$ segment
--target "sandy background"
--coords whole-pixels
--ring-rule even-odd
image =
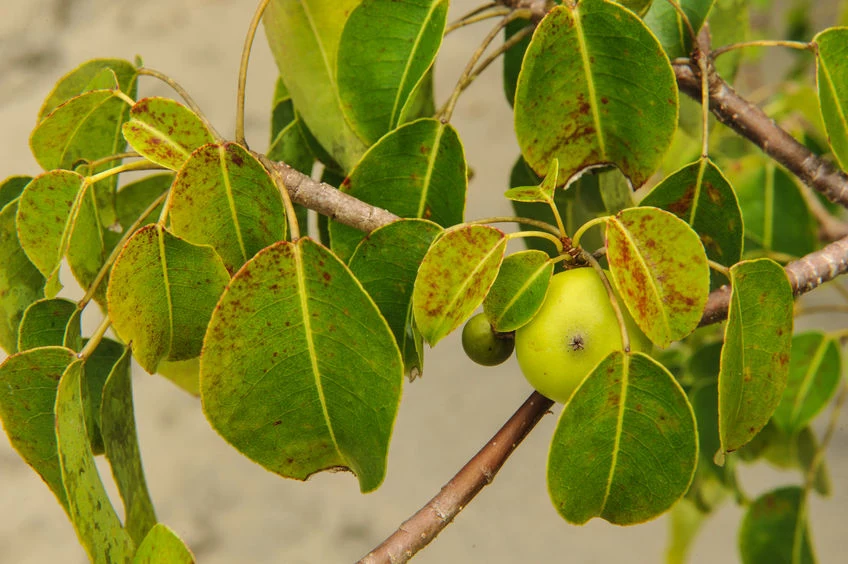
[[[199,402],[160,378],[136,369],[134,380],[137,422],[148,481],[160,520],[179,532],[202,563],[255,562],[320,563],[355,561],[430,498],[491,435],[531,391],[518,372],[514,359],[499,368],[483,369],[466,360],[454,335],[428,354],[425,377],[406,388],[390,454],[388,478],[379,491],[362,497],[351,474],[323,474],[304,484],[276,477],[238,454],[210,429],[199,410]],[[143,57],[147,65],[169,74],[184,85],[220,131],[231,134],[234,127],[236,76],[243,37],[255,3],[251,0],[32,0],[28,2],[0,0],[0,176],[39,173],[26,143],[41,102],[57,78],[89,57]],[[629,562],[634,564],[662,562],[668,524],[664,518],[638,527],[618,528],[597,520],[582,528],[567,525],[556,514],[546,494],[544,466],[555,417],[549,415],[511,458],[496,479],[415,562]],[[3,433],[0,446],[0,563],[84,562],[86,558],[67,519],[50,492],[12,450]],[[468,89],[453,117],[466,147],[468,161],[477,174],[469,190],[469,218],[493,215],[509,209],[501,194],[518,151],[511,132],[511,114],[501,92],[499,72],[495,67]],[[827,456],[835,482],[832,500],[814,499],[811,510],[813,538],[822,562],[843,562],[848,546],[844,520],[848,509],[848,427],[842,422]],[[276,70],[262,36],[257,39],[248,87],[247,137],[253,148],[267,147],[269,109]],[[728,505],[712,519],[695,544],[693,562],[737,562],[735,534],[742,512]],[[437,63],[437,86],[443,100],[487,25],[448,37],[444,49],[451,54]],[[797,475],[757,467],[741,473],[744,486],[753,495],[775,485],[799,482]],[[173,95],[151,79],[142,80],[141,94]],[[454,1],[451,20],[477,3]],[[98,319],[85,319],[89,332]],[[108,483],[110,473],[101,465],[101,473]]]

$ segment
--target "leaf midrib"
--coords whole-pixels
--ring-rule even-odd
[[[601,159],[607,159],[607,155],[603,131],[601,127],[597,96],[595,89],[594,80],[591,71],[591,65],[588,53],[588,48],[586,43],[578,6],[572,9],[572,18],[575,24],[575,29],[580,47],[580,51],[586,82],[595,129]]]

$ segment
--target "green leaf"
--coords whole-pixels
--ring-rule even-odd
[[[197,115],[186,107],[170,99],[158,97],[149,97],[135,102],[130,111],[130,119],[122,127],[124,137],[133,149],[149,160],[177,172],[193,151],[202,145],[214,142],[212,134]]]
[[[614,524],[629,525],[652,519],[670,508],[688,489],[696,468],[697,446],[694,415],[683,391],[670,373],[648,356],[640,353],[629,355],[614,351],[603,360],[578,388],[563,409],[550,448],[547,472],[548,490],[555,508],[569,523],[582,524],[594,517],[600,517]]]
[[[96,198],[96,183],[94,186],[84,183],[69,217],[70,236],[67,241],[66,259],[74,277],[84,289],[88,289],[94,281],[119,238],[115,233],[104,229],[101,223]],[[101,304],[105,304],[105,284],[101,284],[93,297]]]
[[[650,340],[662,348],[690,333],[698,326],[709,292],[709,268],[703,246],[697,234],[684,222],[671,213],[656,208],[641,207],[624,210],[609,220],[606,227],[607,255],[612,276],[631,315]]]
[[[352,128],[348,109],[341,100],[337,80],[337,56],[343,29],[350,13],[360,4],[360,0],[271,0],[262,19],[269,44],[286,87],[303,120],[317,140],[345,170],[351,170],[368,147]]]
[[[620,211],[634,206],[633,193],[626,178],[617,168],[611,168],[607,170],[598,171],[596,174],[598,181],[598,189],[605,208],[608,213],[614,214]]]
[[[551,161],[546,175],[540,184],[536,186],[529,186],[515,187],[508,190],[504,195],[509,200],[522,202],[537,202],[552,203],[554,199],[554,194],[557,186],[558,172],[559,168],[558,159],[554,158]]]
[[[59,80],[45,100],[38,114],[38,121],[40,122],[57,107],[70,99],[80,94],[93,89],[93,85],[103,78],[105,71],[111,71],[117,79],[120,89],[131,97],[135,97],[137,71],[134,65],[128,61],[119,59],[92,59],[82,64],[65,75]],[[114,85],[114,81],[110,86]]]
[[[340,98],[353,128],[361,139],[370,145],[401,124],[402,110],[411,96],[415,87],[422,79],[433,62],[441,44],[449,4],[448,0],[411,0],[404,2],[386,2],[379,0],[363,0],[348,17],[339,43],[337,77]]]
[[[510,106],[514,105],[515,96],[519,74],[521,70],[524,56],[533,34],[531,33],[505,52],[503,56],[503,84],[505,96]],[[527,20],[521,19],[517,19],[509,22],[504,29],[504,41],[507,41],[520,31],[531,25]]]
[[[688,223],[698,234],[705,249],[708,258],[725,266],[731,266],[741,259],[743,243],[743,227],[741,211],[733,188],[716,165],[707,158],[686,166],[664,179],[640,202],[640,206],[652,206],[669,211]]]
[[[829,144],[842,169],[848,169],[848,64],[845,59],[848,54],[848,28],[830,28],[816,35],[813,40],[817,48],[817,68],[816,77],[822,118],[824,122]]]
[[[61,287],[59,279],[59,267],[66,254],[73,273],[83,286],[87,287],[95,277],[110,250],[99,221],[93,189],[78,173],[61,170],[55,170],[36,177],[22,193],[17,212],[16,220],[19,239],[22,247],[31,261],[47,279],[46,295],[53,298]]]
[[[715,0],[708,17],[712,45],[721,46],[748,41],[751,37],[750,4],[749,0]],[[719,75],[726,81],[732,84],[736,76],[744,54],[742,48],[724,54],[713,61]]]
[[[686,499],[682,499],[672,507],[670,512],[669,527],[670,540],[667,547],[665,560],[666,564],[686,564],[693,543],[708,515],[699,509],[695,502]]]
[[[498,229],[482,225],[462,225],[447,230],[434,242],[421,263],[413,290],[413,311],[416,322],[425,340],[432,346],[463,323],[482,302],[495,280],[505,252],[507,237]]]
[[[100,427],[106,454],[111,466],[116,484],[123,500],[126,530],[136,545],[140,545],[156,522],[155,512],[147,487],[142,465],[136,430],[131,381],[131,354],[128,347],[120,347],[122,354],[109,372],[102,391],[102,399],[98,404],[101,423]],[[86,377],[90,366],[86,365]]]
[[[410,219],[397,221],[372,231],[357,247],[349,263],[350,269],[374,301],[390,327],[403,357],[405,372],[411,380],[422,374],[424,357],[422,337],[414,323],[412,308],[413,287],[419,266],[434,239],[443,230],[437,225],[425,220]]]
[[[166,525],[159,523],[152,528],[138,548],[133,560],[133,564],[194,564],[195,557],[180,538]]]
[[[800,431],[826,406],[835,392],[841,380],[842,369],[840,352],[837,343],[820,332],[808,332],[796,335],[792,339],[789,369],[786,386],[779,404],[773,415],[773,420],[784,432],[793,433]]]
[[[19,197],[27,185],[32,181],[32,177],[28,176],[21,175],[17,176],[12,176],[8,177],[0,183],[0,211],[11,202]]]
[[[199,372],[200,360],[198,356],[184,361],[161,361],[156,372],[163,376],[187,392],[195,396],[200,396],[199,383]]]
[[[173,233],[195,244],[212,246],[222,258],[228,270],[233,273],[261,249],[284,238],[286,233],[285,211],[280,191],[264,166],[244,148],[234,143],[219,145],[205,145],[193,152],[178,174],[170,195],[170,220]]]
[[[23,351],[40,347],[51,346],[71,346],[66,343],[66,332],[69,330],[79,336],[80,330],[76,303],[63,298],[43,299],[35,302],[25,311],[19,328],[18,341],[18,350]],[[73,319],[76,323],[76,328],[69,328],[69,322]]]
[[[54,408],[59,380],[67,367],[77,358],[74,352],[63,347],[44,347],[19,353],[7,358],[0,367],[0,412],[5,430],[11,444],[25,462],[37,472],[56,496],[64,509],[68,512],[68,501],[63,484],[58,456],[54,420]]]
[[[151,175],[125,185],[116,194],[116,209],[118,222],[124,229],[128,229],[153,202],[158,197],[171,187],[174,180],[174,174],[168,173]],[[161,213],[162,206],[158,206],[147,218],[147,223],[152,223],[156,221]]]
[[[371,299],[343,263],[329,251],[306,237],[294,243],[279,242],[261,251],[237,273],[216,308],[209,325],[201,358],[200,381],[204,412],[214,428],[239,451],[267,469],[286,477],[304,480],[316,472],[344,467],[357,475],[362,492],[374,491],[384,479],[388,446],[400,398],[403,373],[402,360],[390,329]]]
[[[108,338],[103,338],[86,361],[83,379],[83,401],[86,418],[86,425],[92,451],[95,455],[103,454],[105,449],[101,431],[101,401],[105,382],[115,366],[125,352],[125,346]]]
[[[812,564],[816,562],[811,544],[805,508],[804,494],[800,487],[791,486],[770,491],[757,499],[748,507],[741,523],[738,540],[742,564],[780,563],[803,564]]]
[[[225,266],[211,247],[193,245],[172,234],[157,224],[144,227],[136,232],[126,244],[114,264],[108,290],[108,307],[115,331],[126,342],[132,342],[133,353],[141,366],[151,374],[155,373],[160,360],[183,360],[199,355],[204,334],[214,307],[229,280]]]
[[[573,5],[555,7],[540,23],[526,52],[515,96],[515,128],[519,145],[527,162],[538,173],[545,171],[553,157],[559,158],[561,180],[568,180],[585,168],[603,164],[615,164],[635,187],[641,186],[660,165],[664,154],[671,142],[677,121],[678,95],[674,74],[656,39],[633,13],[615,4],[599,0],[584,0]]]
[[[643,16],[648,10],[652,4],[653,0],[614,0],[619,4],[629,9],[638,15]]]
[[[810,212],[799,185],[786,171],[760,156],[737,161],[736,168],[740,171],[733,180],[744,220],[745,249],[749,256],[755,252],[762,254],[778,253],[792,257],[802,257],[817,249],[817,224]]]
[[[130,560],[134,552],[134,546],[131,538],[123,528],[100,478],[89,443],[82,398],[82,379],[84,360],[76,360],[68,366],[59,382],[55,405],[56,421],[56,437],[63,481],[68,497],[69,513],[80,541],[93,562],[125,562]]]
[[[767,259],[740,262],[730,269],[732,286],[719,379],[719,430],[722,452],[731,452],[744,445],[763,428],[779,404],[786,382],[789,368],[793,321],[793,293],[785,272],[777,263]]]
[[[645,22],[655,34],[669,58],[688,57],[693,47],[689,29],[682,17],[669,2],[663,0],[654,2],[644,17]],[[706,19],[715,0],[679,0],[679,5],[687,17],[696,35]]]
[[[286,126],[273,138],[266,157],[274,161],[281,161],[306,174],[311,174],[315,159],[303,134],[301,122],[299,118],[292,121]]]
[[[553,271],[553,264],[546,253],[536,250],[528,250],[509,255],[503,260],[496,279],[483,303],[484,311],[493,328],[500,332],[514,331],[529,322],[543,304]]]
[[[386,209],[401,217],[427,219],[447,228],[463,221],[467,183],[466,164],[461,143],[454,128],[435,119],[421,119],[396,129],[384,137],[366,153],[341,186],[341,190],[372,205]],[[344,260],[348,259],[364,234],[356,229],[331,221],[330,232],[333,251]]]
[[[7,353],[12,354],[18,350],[19,326],[26,309],[43,295],[45,280],[36,267],[31,263],[20,244],[16,228],[16,218],[19,200],[14,200],[0,210],[0,345]]]

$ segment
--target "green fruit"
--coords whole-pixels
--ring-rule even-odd
[[[548,398],[565,404],[578,386],[603,358],[613,351],[622,349],[620,332],[616,317],[604,285],[592,268],[580,268],[559,273],[552,278],[544,303],[534,318],[516,332],[516,355],[523,374],[533,387]],[[650,351],[651,343],[639,329],[625,309],[625,322],[630,340],[631,351]]]
[[[470,359],[479,364],[486,366],[494,366],[502,363],[510,357],[515,347],[513,335],[506,333],[496,333],[484,313],[479,313],[468,320],[462,332],[462,343],[464,351]]]

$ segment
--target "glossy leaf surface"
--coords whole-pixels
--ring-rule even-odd
[[[174,235],[157,225],[151,225],[141,229],[126,243],[113,268],[108,290],[109,313],[115,330],[124,341],[132,343],[133,354],[141,366],[153,374],[161,360],[183,360],[199,355],[204,334],[214,306],[229,280],[225,265],[210,247],[193,245]]]
[[[419,268],[413,291],[413,309],[415,320],[425,340],[432,346],[463,323],[482,302],[495,280],[505,252],[507,238],[501,230],[481,225],[464,225],[447,230],[429,249]]]
[[[463,220],[467,184],[466,167],[462,146],[454,128],[433,119],[422,119],[400,127],[384,137],[366,153],[341,186],[341,190],[375,206],[387,209],[400,217],[428,219],[446,228]],[[348,259],[364,234],[353,228],[331,221],[330,230],[332,248],[342,259]]]
[[[54,420],[54,409],[59,381],[66,369],[77,357],[73,351],[59,347],[45,347],[19,353],[7,358],[0,368],[0,413],[4,428],[11,444],[18,453],[42,478],[67,511],[68,503],[63,484],[58,456]]]
[[[98,404],[101,423],[100,427],[106,454],[111,466],[114,478],[124,504],[125,528],[136,545],[140,545],[156,522],[156,517],[144,475],[136,430],[131,378],[131,354],[129,348],[121,347],[123,353],[114,365],[102,390],[102,401]]]
[[[773,420],[785,433],[796,433],[802,429],[827,405],[840,383],[842,372],[840,352],[836,342],[819,332],[809,332],[795,335],[792,340],[789,370],[786,386],[779,404],[773,416]]]
[[[572,523],[581,524],[596,516],[619,525],[635,524],[654,518],[665,511],[687,491],[697,462],[697,447],[694,415],[684,393],[671,374],[648,356],[638,353],[631,355],[615,352],[604,359],[583,382],[563,409],[550,448],[547,473],[548,488],[553,504],[562,517]]]
[[[536,250],[528,250],[509,255],[503,260],[496,279],[483,303],[484,311],[493,328],[500,332],[514,331],[529,322],[543,304],[552,275],[554,266],[546,253]]]
[[[848,169],[848,28],[831,28],[815,36],[814,41],[818,50],[816,75],[821,113],[827,133],[830,146],[843,170]]]
[[[239,451],[267,469],[284,476],[302,480],[319,471],[342,468],[355,472],[363,493],[377,488],[384,479],[388,446],[401,394],[403,364],[391,330],[366,292],[343,263],[322,246],[303,237],[295,243],[279,242],[260,252],[237,273],[216,308],[210,322],[201,359],[201,391],[204,410],[212,426]]]
[[[422,374],[424,357],[422,336],[415,325],[412,309],[413,288],[419,265],[434,239],[442,230],[439,226],[425,220],[411,219],[398,221],[374,230],[358,245],[349,263],[350,269],[374,301],[391,328],[403,357],[406,375],[412,380]]]
[[[76,359],[65,371],[59,383],[56,399],[56,437],[63,481],[68,497],[69,513],[80,541],[93,562],[121,562],[130,560],[134,551],[134,545],[128,533],[123,528],[100,478],[90,446],[86,429],[82,395],[82,384],[84,361]]]
[[[30,305],[43,296],[45,279],[36,267],[31,263],[19,241],[16,226],[16,218],[18,207],[18,200],[13,200],[0,210],[0,345],[7,353],[11,354],[17,351],[19,325],[26,310]]]
[[[345,25],[339,45],[337,78],[340,97],[348,112],[353,129],[369,145],[400,125],[404,107],[411,97],[416,86],[430,67],[441,44],[449,4],[448,0],[411,0],[404,2],[386,2],[379,0],[363,0],[351,13]]]
[[[272,0],[266,9],[263,21],[267,38],[286,88],[305,123],[318,141],[345,170],[351,170],[368,146],[356,133],[352,127],[348,109],[341,100],[337,78],[337,59],[340,41],[347,18],[362,0]]]
[[[166,525],[159,523],[152,528],[139,546],[133,560],[133,564],[194,564],[195,560],[194,556],[181,539]]]
[[[801,488],[790,486],[771,491],[756,499],[749,507],[741,523],[738,540],[742,564],[759,564],[765,562],[790,562],[794,564],[812,564],[816,561],[811,544],[806,514],[804,510],[803,492]]]
[[[553,157],[559,158],[561,182],[588,167],[603,164],[615,164],[635,187],[642,185],[660,164],[676,128],[678,97],[674,74],[656,39],[633,13],[617,5],[601,0],[584,0],[573,5],[554,7],[538,26],[526,53],[515,96],[515,129],[522,153],[530,166],[539,174],[544,173]]]
[[[785,386],[789,369],[793,322],[793,296],[791,287],[784,271],[777,263],[767,259],[740,262],[731,268],[732,289],[725,332],[725,344],[722,351],[719,379],[719,429],[722,451],[728,452],[734,451],[745,444],[763,428],[779,404]]]
[[[709,269],[704,249],[698,236],[686,223],[672,214],[656,208],[639,207],[624,210],[609,220],[606,227],[607,253],[611,274],[631,315],[646,335],[657,345],[663,347],[686,336],[696,328],[700,320],[709,290]]]
[[[192,152],[200,146],[215,141],[211,133],[196,114],[186,107],[173,100],[159,97],[149,97],[137,101],[130,110],[130,119],[122,127],[123,135],[134,150],[149,160],[174,171],[178,171]]]
[[[193,152],[178,174],[170,196],[170,216],[172,233],[195,244],[212,246],[221,257],[230,272],[234,272],[259,250],[285,237],[286,231],[285,211],[280,191],[262,164],[244,148],[234,143],[205,145]]]

